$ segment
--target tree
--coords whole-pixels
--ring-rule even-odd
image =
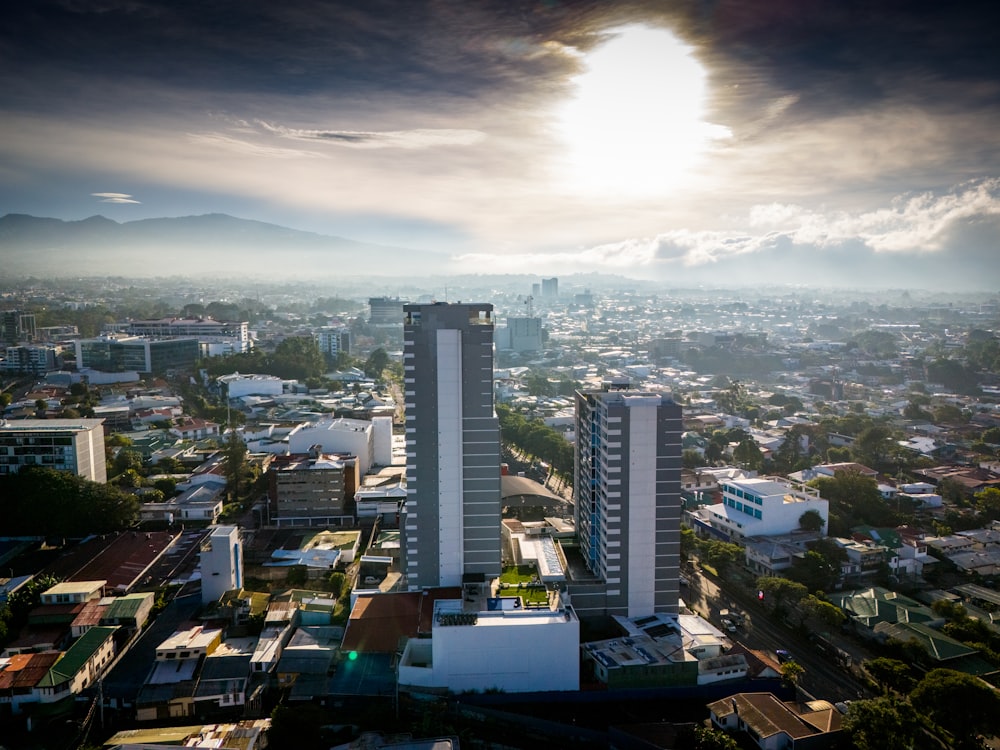
[[[905,700],[893,697],[880,697],[870,700],[858,700],[851,702],[844,720],[844,729],[857,750],[912,750],[919,731],[919,722],[915,711]]]
[[[744,558],[745,554],[744,550],[740,545],[713,539],[707,539],[701,545],[701,550],[707,564],[714,568],[722,576],[728,569]]]
[[[989,487],[975,494],[974,497],[977,509],[982,513],[990,520],[995,520],[1000,518],[1000,489],[993,487]]]
[[[225,472],[230,491],[235,499],[239,500],[247,472],[247,448],[241,437],[234,429],[230,429],[225,446]]]
[[[913,669],[908,663],[887,657],[878,657],[864,661],[864,670],[877,682],[886,694],[891,690],[906,695],[915,686],[916,682]]]
[[[805,671],[804,667],[794,660],[784,662],[781,666],[781,670],[782,682],[787,685],[793,686],[797,685]]]
[[[764,595],[763,599],[764,605],[776,614],[781,615],[797,605],[799,601],[809,593],[807,588],[802,584],[783,577],[774,576],[772,577],[762,577],[757,579],[757,587]]]
[[[799,527],[805,531],[817,532],[821,531],[825,524],[825,521],[818,510],[812,509],[803,513],[799,519]]]
[[[371,378],[377,380],[381,379],[383,371],[389,363],[389,357],[386,351],[382,348],[376,348],[369,356],[363,365],[363,369],[366,375]]]
[[[878,468],[885,460],[890,450],[892,431],[884,425],[876,424],[864,429],[857,435],[853,447],[855,453],[859,461],[874,468]]]
[[[113,463],[113,467],[116,474],[120,474],[130,470],[138,472],[143,468],[143,459],[142,454],[137,451],[123,448],[116,455]]]
[[[959,742],[958,746],[979,747],[975,737],[979,734],[993,735],[1000,730],[1000,697],[993,687],[976,677],[952,670],[937,668],[927,673],[910,695],[910,702],[916,710],[928,716],[940,727],[951,734]]]
[[[840,569],[825,556],[814,550],[809,550],[800,558],[794,559],[792,567],[789,571],[790,577],[803,585],[810,591],[827,591],[839,580]]]
[[[805,626],[813,632],[835,631],[839,629],[847,619],[843,611],[831,603],[810,593],[799,602],[798,609],[800,616],[800,624]]]
[[[682,454],[682,463],[683,467],[693,469],[702,466],[704,462],[704,458],[698,451],[691,449],[685,449]]]
[[[763,455],[759,447],[753,439],[747,438],[738,444],[733,452],[733,457],[737,464],[746,469],[753,470],[759,470],[763,465]]]

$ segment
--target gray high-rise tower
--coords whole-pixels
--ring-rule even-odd
[[[404,384],[406,417],[407,497],[401,521],[401,541],[407,584],[410,589],[455,585],[499,576],[501,569],[501,515],[499,423],[493,405],[493,307],[489,304],[405,304],[404,309]]]
[[[631,617],[657,612],[677,613],[679,592],[681,429],[681,409],[667,394],[611,388],[600,391],[577,391],[576,400],[575,513],[581,552],[588,569],[605,582],[607,614]]]

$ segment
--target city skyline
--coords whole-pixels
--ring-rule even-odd
[[[89,3],[46,0],[14,7],[0,32],[4,100],[0,105],[0,212],[78,220],[98,213],[120,222],[153,217],[223,213],[313,232],[425,251],[444,272],[614,273],[653,280],[702,283],[706,274],[757,273],[776,282],[809,283],[808,269],[851,268],[890,287],[896,272],[957,288],[995,286],[1000,195],[998,65],[989,34],[996,11],[984,3],[952,8],[935,4],[749,3],[578,2],[500,3],[293,2],[257,7],[140,1]]]

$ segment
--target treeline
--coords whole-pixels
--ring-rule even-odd
[[[516,447],[524,453],[550,464],[554,471],[566,478],[571,478],[573,474],[574,462],[573,446],[556,430],[546,425],[539,419],[528,419],[512,410],[506,405],[498,404],[496,408],[500,424],[502,442]]]
[[[127,528],[135,523],[138,517],[139,503],[135,496],[113,485],[96,483],[70,473],[43,467],[28,467],[15,474],[0,475],[0,495],[4,500],[2,527],[4,534],[16,536],[77,537],[111,532]]]

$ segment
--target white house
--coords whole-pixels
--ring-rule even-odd
[[[823,528],[827,528],[829,517],[828,501],[820,497],[819,491],[806,485],[794,484],[778,477],[760,477],[754,478],[725,480],[719,484],[723,494],[723,501],[707,508],[707,520],[712,527],[726,534],[733,540],[740,540],[747,537],[760,537],[787,534],[799,528],[802,515],[809,511],[817,511],[823,522]]]

